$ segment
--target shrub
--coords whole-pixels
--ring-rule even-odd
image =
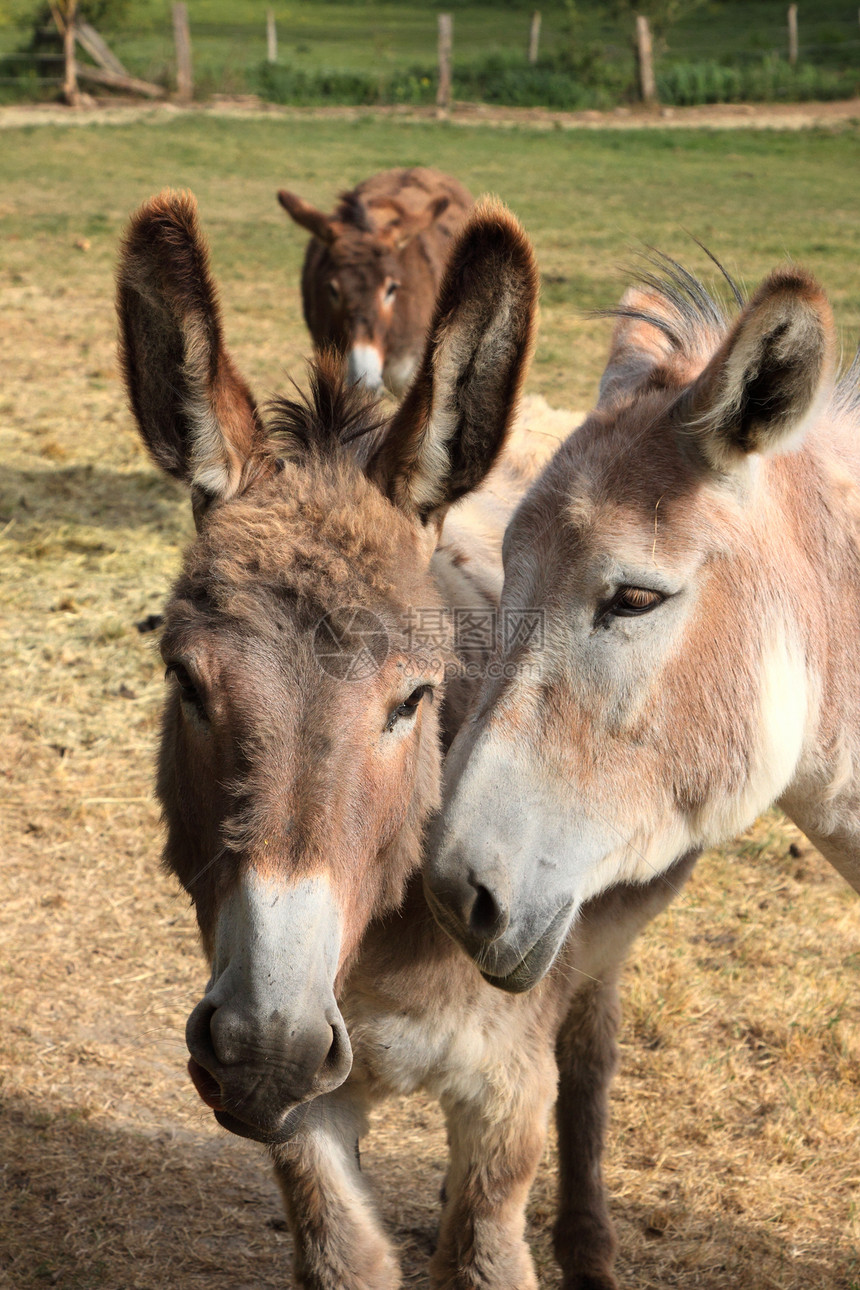
[[[540,106],[571,110],[590,107],[610,107],[632,91],[632,68],[601,58],[589,50],[574,60],[568,53],[543,59],[531,66],[521,53],[493,53],[475,61],[454,61],[452,90],[454,99],[520,107]],[[304,71],[287,64],[263,64],[256,73],[255,88],[265,98],[285,104],[316,105],[327,103],[360,104],[429,104],[435,100],[437,74],[434,66],[413,67],[403,72],[360,73],[328,70]]]
[[[785,60],[771,54],[759,60],[737,65],[726,65],[713,61],[670,63],[659,68],[657,75],[658,96],[663,103],[682,106],[712,103],[824,100],[846,97],[857,93],[860,73],[838,72],[805,63],[793,69]]]

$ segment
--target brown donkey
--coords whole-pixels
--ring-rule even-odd
[[[383,383],[394,395],[402,396],[418,368],[442,273],[451,248],[451,239],[473,203],[470,193],[455,179],[436,170],[416,167],[378,173],[343,195],[333,214],[326,215],[295,195],[282,189],[277,197],[292,219],[314,236],[307,246],[302,274],[302,299],[305,319],[318,352],[331,346],[346,356],[349,379],[377,390]]]
[[[278,403],[266,427],[224,346],[215,294],[191,197],[164,194],[134,217],[122,250],[118,294],[127,385],[142,436],[158,464],[190,486],[198,532],[167,608],[162,648],[168,676],[157,784],[168,828],[164,857],[193,898],[212,977],[187,1026],[191,1078],[222,1126],[269,1144],[295,1239],[298,1281],[313,1290],[390,1290],[401,1283],[396,1259],[359,1172],[357,1144],[373,1101],[424,1087],[438,1097],[448,1119],[450,1162],[433,1282],[435,1287],[525,1290],[537,1284],[524,1235],[524,1209],[558,1082],[562,1180],[557,1245],[568,1290],[610,1290],[613,1243],[600,1172],[607,1089],[614,1065],[615,983],[628,943],[669,898],[669,883],[617,890],[591,906],[547,985],[527,996],[497,992],[428,915],[419,872],[425,823],[440,801],[441,741],[452,737],[467,700],[468,681],[455,677],[442,704],[446,642],[427,642],[410,627],[416,616],[491,608],[501,582],[500,540],[510,509],[536,471],[537,452],[526,441],[502,452],[531,342],[537,275],[529,243],[500,206],[479,207],[454,245],[416,384],[391,420],[322,361],[309,400]],[[462,507],[445,516],[450,505],[478,488]]]
[[[597,408],[555,455],[514,516],[505,538],[504,607],[545,607],[545,647],[539,660],[519,646],[501,661],[517,665],[513,681],[485,685],[476,719],[461,732],[446,761],[450,795],[426,874],[431,899],[441,918],[500,985],[513,973],[527,986],[541,980],[587,902],[621,882],[649,882],[688,852],[728,841],[777,802],[854,888],[860,884],[860,363],[833,387],[834,326],[826,297],[811,276],[794,267],[775,271],[730,322],[700,283],[672,261],[657,257],[651,273],[622,299]]]

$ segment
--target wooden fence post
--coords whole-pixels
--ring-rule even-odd
[[[541,15],[540,11],[534,11],[531,16],[530,35],[529,39],[528,58],[529,63],[533,65],[537,63],[540,37],[541,23]]]
[[[76,106],[80,100],[77,79],[75,51],[76,41],[76,18],[77,0],[66,0],[63,13],[64,25],[62,31],[63,39],[64,71],[63,95],[67,105]]]
[[[277,35],[274,10],[270,8],[267,11],[267,62],[272,63],[277,63]]]
[[[177,97],[181,102],[190,102],[193,95],[193,81],[191,43],[186,3],[176,0],[172,9],[177,68],[176,75]]]
[[[788,8],[789,61],[791,66],[796,66],[798,59],[798,26],[797,17],[798,7],[796,3],[791,3]]]
[[[657,83],[654,79],[654,52],[651,45],[651,29],[648,25],[648,20],[643,13],[636,14],[636,57],[639,64],[639,91],[642,96],[642,102],[651,107],[657,102]]]
[[[450,14],[439,13],[438,18],[438,54],[439,76],[436,101],[437,107],[437,116],[444,119],[450,109],[452,76],[451,71],[452,43],[452,18]]]

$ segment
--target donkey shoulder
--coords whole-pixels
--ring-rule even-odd
[[[482,485],[451,510],[445,519],[440,549],[436,556],[435,572],[446,590],[467,572],[470,581],[478,580],[494,601],[500,595],[502,580],[501,545],[506,527],[516,506],[549,459],[570,434],[578,419],[577,414],[551,407],[542,396],[529,396],[522,401],[511,435],[498,461]]]
[[[425,208],[429,201],[441,196],[449,196],[451,207],[458,208],[461,214],[473,205],[473,198],[467,189],[454,177],[432,168],[415,167],[411,168],[397,168],[377,173],[362,181],[353,191],[371,209],[375,203],[385,204],[394,199],[408,213],[417,213]]]

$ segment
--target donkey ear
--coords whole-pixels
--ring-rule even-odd
[[[762,285],[741,314],[728,337],[680,403],[677,413],[684,431],[696,439],[710,468],[725,472],[749,454],[782,451],[801,435],[816,407],[833,368],[836,335],[831,310],[823,290],[809,274],[794,268],[775,271]]]
[[[478,205],[454,243],[438,294],[424,355],[417,375],[367,471],[395,503],[424,522],[479,485],[496,462],[507,436],[532,347],[539,277],[531,245],[520,225],[502,204],[490,201]]]
[[[447,196],[440,196],[426,205],[423,209],[413,214],[404,214],[388,226],[380,235],[384,239],[389,240],[397,250],[401,250],[416,236],[432,225],[449,208],[451,198]]]
[[[118,275],[117,307],[119,312],[121,360],[129,397],[143,440],[159,467],[193,487],[197,503],[226,499],[240,491],[251,463],[264,455],[263,436],[252,397],[223,344],[219,305],[208,267],[208,251],[198,227],[196,204],[192,195],[166,191],[146,203],[132,219],[121,248]]]
[[[296,195],[284,190],[279,190],[277,196],[279,202],[293,220],[323,242],[329,244],[336,239],[336,231],[330,218]]]

